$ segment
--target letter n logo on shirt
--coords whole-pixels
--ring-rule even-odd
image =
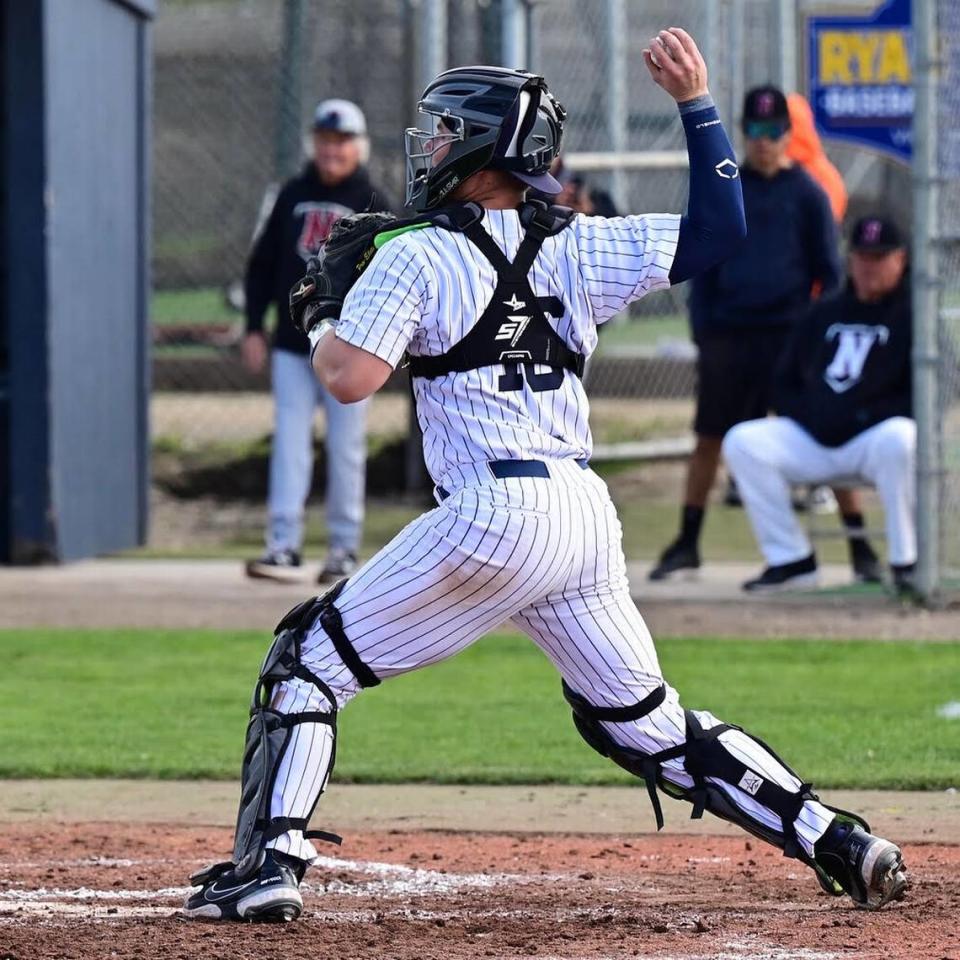
[[[889,340],[889,329],[884,325],[840,324],[832,324],[826,333],[826,341],[837,340],[837,348],[833,358],[824,373],[825,382],[837,393],[844,393],[860,382],[867,359],[874,345],[879,342],[882,346]]]

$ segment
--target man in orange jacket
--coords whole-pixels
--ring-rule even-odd
[[[834,218],[838,223],[842,222],[847,208],[848,194],[841,175],[826,155],[814,123],[812,111],[806,99],[800,93],[791,93],[786,97],[791,127],[791,136],[787,149],[787,155],[801,166],[814,179],[827,195]]]

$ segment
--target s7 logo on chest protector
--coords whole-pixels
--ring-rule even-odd
[[[510,346],[514,348],[532,318],[528,315],[509,314],[507,320],[501,323],[494,340],[510,340]],[[522,309],[526,306],[526,302],[519,300],[514,293],[509,300],[503,301],[504,305],[515,311]]]
[[[889,339],[889,328],[883,325],[843,324],[833,324],[828,329],[825,337],[826,341],[837,340],[837,349],[832,360],[824,372],[824,380],[837,393],[844,393],[860,382],[867,359],[875,344],[885,345]]]
[[[564,372],[561,368],[542,373],[536,373],[528,351],[523,351],[524,357],[504,350],[500,358],[504,365],[504,373],[498,379],[498,389],[501,393],[522,390],[524,386],[524,370],[528,382],[534,393],[557,390],[563,384]],[[510,346],[514,347],[533,318],[529,315],[509,314],[506,321],[502,322],[494,339],[499,340],[510,340]],[[563,303],[557,297],[537,297],[537,304],[546,315],[558,319],[564,315]],[[519,299],[514,292],[509,300],[502,301],[504,305],[512,310],[520,310],[526,307],[526,302]],[[526,357],[527,363],[521,366]]]

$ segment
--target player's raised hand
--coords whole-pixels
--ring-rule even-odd
[[[672,27],[661,31],[651,40],[649,47],[642,51],[643,58],[655,82],[662,87],[678,102],[687,101],[707,93],[707,66],[693,38],[680,27]]]

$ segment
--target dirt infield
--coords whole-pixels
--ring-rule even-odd
[[[833,960],[837,958],[960,958],[958,934],[960,847],[911,844],[904,850],[914,883],[907,900],[874,915],[857,910],[845,900],[822,896],[810,871],[756,841],[726,837],[467,834],[389,831],[351,838],[341,851],[334,848],[304,883],[305,917],[285,927],[215,924],[182,920],[177,909],[187,891],[185,876],[230,847],[230,830],[96,822],[63,828],[11,823],[0,828],[0,957],[22,960],[60,960],[224,957],[257,960],[378,957],[413,960],[535,956],[554,959],[647,957],[712,960]]]

